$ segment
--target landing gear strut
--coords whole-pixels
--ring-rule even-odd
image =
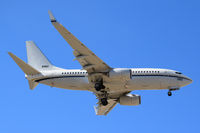
[[[102,105],[105,106],[108,104],[107,98],[102,98],[101,101]]]
[[[105,89],[105,86],[103,85],[103,81],[99,81],[101,82],[96,82],[94,88],[97,90],[95,91],[100,91],[101,89]]]
[[[99,97],[100,99],[101,104],[104,106],[106,106],[108,103],[107,99],[108,97],[107,91],[105,91],[105,86],[103,84],[103,79],[100,80],[95,82],[94,89],[95,87],[96,91],[100,91]]]
[[[179,88],[177,87],[172,87],[174,88],[170,88],[168,92],[168,96],[172,96],[172,92],[171,91],[179,90]]]
[[[172,93],[169,89],[168,94],[168,96],[172,96]]]

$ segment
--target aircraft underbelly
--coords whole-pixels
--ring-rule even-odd
[[[147,89],[145,90],[154,89],[169,89],[170,87],[174,87],[178,86],[178,83],[176,78],[175,77],[155,76],[136,76],[134,77],[133,75],[132,80],[131,79],[129,83],[128,81],[128,85],[134,90],[140,90],[145,89],[143,90]]]
[[[88,90],[89,88],[89,83],[88,78],[82,77],[75,77],[77,78],[71,77],[73,78],[69,77],[67,78],[54,78],[42,81],[40,83],[48,85],[54,87],[67,89],[76,90]]]
[[[156,77],[144,76],[133,76],[131,80],[128,82],[128,86],[130,86],[130,89],[135,90],[142,90],[157,89],[161,89],[161,83],[160,78],[155,76]]]
[[[109,83],[105,83],[105,86],[111,91],[122,91],[127,90],[125,91],[140,90],[145,90],[164,89],[170,89],[168,88],[177,86],[177,81],[175,78],[169,77],[161,77],[157,76],[153,77],[147,76],[133,76],[131,80],[127,81],[114,81]],[[69,77],[65,78],[54,78],[41,81],[40,82],[40,83],[48,85],[54,87],[62,88],[66,89],[79,90],[91,90],[91,86],[90,85],[87,77]]]
[[[176,77],[162,77],[161,79],[160,77],[161,83],[161,89],[169,89],[171,87],[177,87],[178,86],[178,82]]]

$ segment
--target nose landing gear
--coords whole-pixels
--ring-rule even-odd
[[[179,90],[179,87],[173,87],[171,88],[170,88],[168,92],[168,96],[172,96],[172,92],[171,91]]]

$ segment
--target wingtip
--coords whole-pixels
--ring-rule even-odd
[[[11,57],[12,53],[10,52],[7,52]]]
[[[48,12],[51,22],[56,22],[56,20],[51,11],[49,9]]]
[[[17,57],[18,58],[16,55],[11,52],[8,52],[9,56],[12,58],[16,58]]]

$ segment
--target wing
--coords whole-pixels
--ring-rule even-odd
[[[116,106],[119,101],[119,99],[120,97],[129,93],[131,92],[129,91],[121,91],[123,92],[119,92],[111,93],[109,94],[108,103],[106,106],[102,105],[101,101],[100,99],[102,98],[101,95],[97,94],[97,93],[95,94],[97,98],[98,100],[99,98],[98,104],[97,102],[98,106],[93,107],[95,108],[96,115],[106,115]]]
[[[49,10],[50,19],[53,25],[63,37],[74,50],[74,52],[73,53],[76,58],[74,59],[78,60],[81,65],[82,65],[83,69],[87,70],[88,73],[101,72],[106,72],[110,70],[111,68],[104,62],[99,58],[90,50],[82,43],[73,35],[63,26],[57,22],[55,18]]]
[[[96,115],[107,115],[117,104],[117,100],[113,99],[109,99],[108,101],[108,105],[104,106],[103,106],[99,101],[98,106],[93,107],[95,108]]]

